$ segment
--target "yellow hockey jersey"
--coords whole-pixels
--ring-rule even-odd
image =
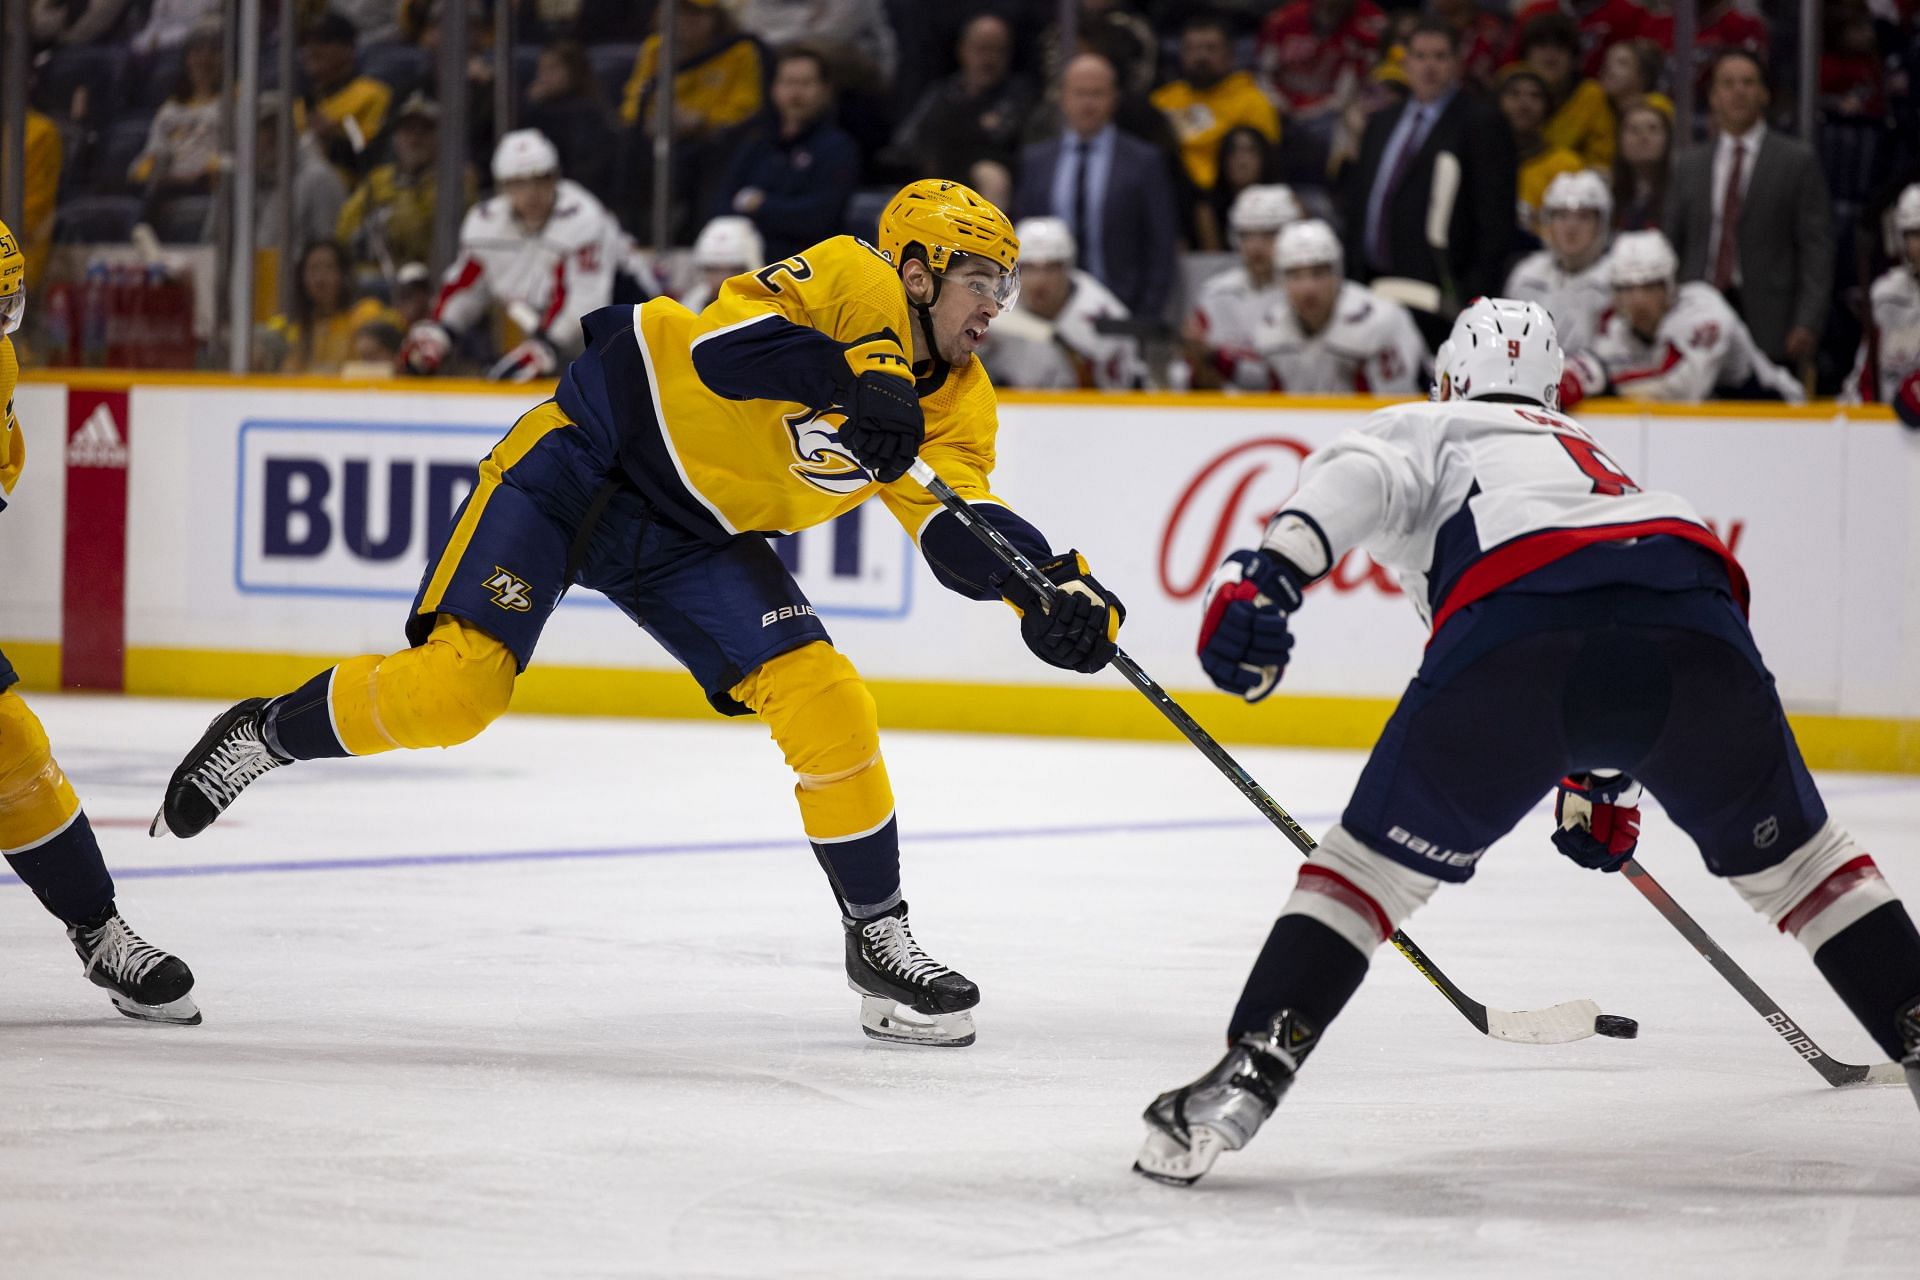
[[[0,509],[4,509],[7,497],[17,482],[25,459],[24,438],[15,415],[14,398],[18,375],[18,362],[10,336],[0,336],[0,401],[4,401],[4,418],[0,418]]]

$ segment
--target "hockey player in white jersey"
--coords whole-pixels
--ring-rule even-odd
[[[1577,355],[1591,345],[1601,317],[1612,302],[1613,291],[1606,254],[1613,201],[1606,181],[1591,169],[1559,174],[1549,185],[1542,200],[1541,216],[1546,247],[1526,256],[1514,268],[1507,279],[1506,295],[1518,300],[1539,302],[1553,319],[1564,352]]]
[[[1747,581],[1731,554],[1682,497],[1641,490],[1581,427],[1555,409],[1562,360],[1548,316],[1537,304],[1481,299],[1460,315],[1449,338],[1438,401],[1389,407],[1307,458],[1296,493],[1268,525],[1260,546],[1231,554],[1209,588],[1201,629],[1201,665],[1219,687],[1257,700],[1277,684],[1293,646],[1288,623],[1308,587],[1355,547],[1391,569],[1432,630],[1421,666],[1377,743],[1341,819],[1310,857],[1250,974],[1228,1028],[1229,1052],[1212,1070],[1147,1107],[1148,1136],[1135,1169],[1162,1182],[1189,1183],[1256,1134],[1365,975],[1372,952],[1444,883],[1466,882],[1489,847],[1557,789],[1555,846],[1582,867],[1618,871],[1637,846],[1642,784],[1697,845],[1709,869],[1806,948],[1830,985],[1920,1093],[1920,932],[1871,859],[1826,812],[1746,623]]]
[[[1343,277],[1343,254],[1337,236],[1325,221],[1310,219],[1290,223],[1279,234],[1275,256],[1284,298],[1267,308],[1254,330],[1254,346],[1274,389],[1297,393],[1405,395],[1415,393],[1421,385],[1429,352],[1407,308]]]
[[[1876,401],[1893,405],[1902,422],[1911,427],[1920,427],[1920,183],[1904,188],[1894,209],[1894,224],[1902,255],[1901,261],[1877,279],[1870,290],[1871,329],[1864,337],[1846,387],[1846,399]]]
[[[624,236],[614,216],[584,187],[560,176],[558,151],[539,130],[521,129],[502,136],[492,159],[492,174],[500,191],[468,211],[461,228],[459,256],[448,270],[431,319],[414,324],[401,353],[402,364],[417,375],[437,372],[451,350],[454,336],[487,319],[497,305],[525,337],[491,368],[489,378],[517,382],[552,375],[584,349],[579,317],[611,303],[616,269],[624,253]]]
[[[1076,266],[1077,247],[1066,221],[1051,216],[1024,219],[1015,228],[1021,246],[1022,306],[999,319],[978,355],[1000,386],[1035,389],[1137,389],[1145,384],[1146,370],[1136,337],[1107,327],[1130,319],[1129,309],[1099,280]]]
[[[1711,398],[1805,400],[1800,382],[1761,353],[1744,322],[1712,285],[1698,280],[1676,285],[1677,260],[1670,244],[1658,230],[1622,234],[1609,254],[1614,299],[1589,350],[1568,360],[1561,401],[1569,409],[1588,396],[1610,393],[1631,399],[1695,404]]]
[[[1271,307],[1285,302],[1284,288],[1275,264],[1276,239],[1281,228],[1306,216],[1290,188],[1275,183],[1247,187],[1239,193],[1230,209],[1228,220],[1241,260],[1239,265],[1206,279],[1183,332],[1195,385],[1243,390],[1275,390],[1270,370],[1254,350],[1254,333],[1261,316]]]
[[[724,281],[732,276],[759,270],[765,266],[763,241],[751,219],[737,215],[720,215],[709,220],[696,238],[691,257],[699,277],[680,300],[691,311],[699,312],[712,302]]]

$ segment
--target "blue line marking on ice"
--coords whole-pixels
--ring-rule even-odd
[[[627,858],[696,854],[798,850],[806,847],[795,837],[761,839],[681,842],[599,848],[549,849],[390,855],[360,858],[316,858],[247,862],[113,868],[112,875],[119,880],[186,878],[255,874],[387,869],[463,865]],[[1104,835],[1147,835],[1178,832],[1260,830],[1270,825],[1260,818],[1150,820],[1051,827],[1023,827],[922,833],[905,838],[903,844],[1089,837]],[[1338,818],[1333,814],[1298,815],[1302,822],[1327,823]],[[1,880],[18,880],[8,873]]]

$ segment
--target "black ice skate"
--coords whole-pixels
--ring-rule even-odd
[[[1135,1172],[1170,1185],[1190,1185],[1206,1173],[1222,1151],[1243,1149],[1267,1119],[1291,1085],[1298,1068],[1317,1042],[1317,1033],[1288,1009],[1275,1015],[1267,1032],[1244,1032],[1215,1067],[1190,1085],[1160,1095],[1143,1113],[1150,1130],[1133,1167]]]
[[[865,1035],[875,1039],[902,1043],[958,1047],[969,1045],[975,1040],[975,1027],[969,1010],[980,1002],[977,985],[926,955],[909,930],[906,902],[902,901],[883,915],[865,920],[843,920],[846,932],[846,965],[849,987],[864,997],[860,1018]]]
[[[88,923],[69,927],[67,933],[85,967],[86,976],[95,984],[106,989],[115,1008],[130,1018],[156,1022],[195,1025],[202,1021],[200,1012],[189,994],[195,982],[192,973],[182,960],[142,940],[111,905],[105,914]]]
[[[274,752],[266,743],[261,726],[267,700],[258,698],[242,701],[215,718],[204,735],[178,765],[169,782],[162,805],[150,827],[150,836],[160,836],[164,830],[184,839],[198,834],[213,822],[250,783],[268,771],[292,762]]]

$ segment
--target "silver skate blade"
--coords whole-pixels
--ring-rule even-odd
[[[975,1042],[976,1030],[970,1011],[933,1015],[922,1015],[905,1008],[889,997],[863,994],[860,1018],[862,1029],[869,1038],[886,1042],[941,1047],[965,1047]]]
[[[109,996],[116,1009],[127,1017],[142,1021],[178,1025],[200,1025],[202,1016],[190,995],[184,995],[172,1001],[158,1005],[143,1004],[119,993],[110,991]]]
[[[1207,1126],[1196,1124],[1189,1127],[1190,1145],[1156,1126],[1150,1125],[1147,1136],[1133,1166],[1133,1171],[1160,1183],[1176,1186],[1190,1186],[1207,1173],[1222,1151],[1231,1149],[1222,1134]]]
[[[149,828],[149,836],[156,838],[171,834],[170,829],[165,823],[164,808],[164,803],[162,808],[157,812]]]

